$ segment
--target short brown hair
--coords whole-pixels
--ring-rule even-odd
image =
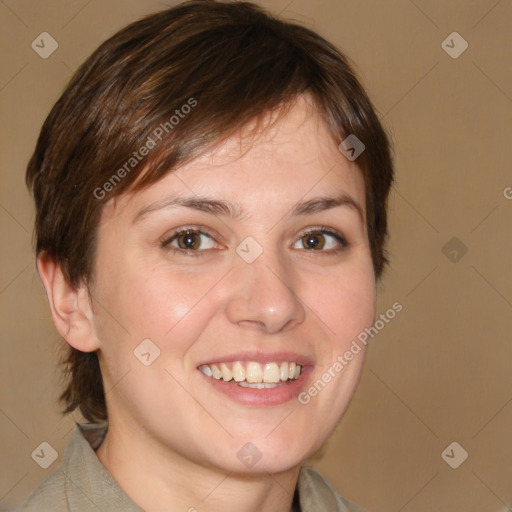
[[[379,280],[388,261],[385,247],[387,239],[387,197],[394,178],[389,142],[371,103],[343,54],[318,34],[302,26],[277,19],[252,3],[192,0],[142,19],[124,28],[101,45],[80,67],[47,117],[27,169],[26,180],[34,195],[36,206],[35,234],[37,255],[43,251],[60,265],[68,283],[75,287],[93,282],[96,236],[102,207],[108,199],[127,191],[141,190],[244,126],[288,104],[304,92],[311,95],[330,132],[338,143],[351,134],[364,143],[365,149],[356,162],[364,177],[366,196],[367,226],[375,278]],[[108,420],[100,368],[96,352],[84,353],[70,347],[65,362],[69,383],[61,397],[68,413],[78,407],[88,422]],[[166,132],[162,140],[155,141],[159,129]]]

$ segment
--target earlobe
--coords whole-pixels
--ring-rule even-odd
[[[66,280],[59,264],[42,252],[37,258],[37,266],[39,275],[45,288],[53,320],[57,330],[69,345],[83,352],[91,352],[99,349],[99,342],[94,331],[92,310],[86,285],[81,285],[77,288],[72,287]]]

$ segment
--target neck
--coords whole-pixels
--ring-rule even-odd
[[[146,512],[154,512],[167,509],[195,512],[206,509],[211,512],[237,512],[241,510],[248,512],[275,512],[292,511],[292,503],[300,469],[299,466],[283,472],[272,474],[239,474],[200,464],[185,458],[175,452],[150,443],[142,436],[110,424],[106,437],[96,453],[100,461],[130,498]]]

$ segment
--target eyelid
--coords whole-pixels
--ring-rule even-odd
[[[203,252],[206,250],[189,250],[173,247],[169,245],[176,237],[189,232],[207,236],[213,240],[218,245],[223,245],[217,241],[217,238],[222,238],[218,235],[213,233],[208,227],[204,226],[195,225],[193,226],[183,226],[174,230],[169,234],[165,234],[159,241],[159,245],[164,249],[181,253],[193,254]]]
[[[304,229],[299,233],[297,241],[304,237],[306,235],[312,233],[325,233],[330,235],[336,238],[340,243],[344,247],[348,247],[349,243],[346,237],[339,231],[333,228],[326,226],[320,225],[318,226],[309,227]],[[319,252],[329,252],[327,251],[316,251]]]

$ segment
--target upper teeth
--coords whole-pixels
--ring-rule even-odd
[[[280,362],[282,363],[273,362],[262,364],[255,362],[247,362],[245,369],[241,361],[237,361],[232,364],[231,370],[226,363],[220,363],[200,366],[199,370],[209,377],[213,377],[218,380],[242,382],[243,381],[250,383],[276,383],[293,379],[297,379],[301,375],[302,367],[294,362]]]

